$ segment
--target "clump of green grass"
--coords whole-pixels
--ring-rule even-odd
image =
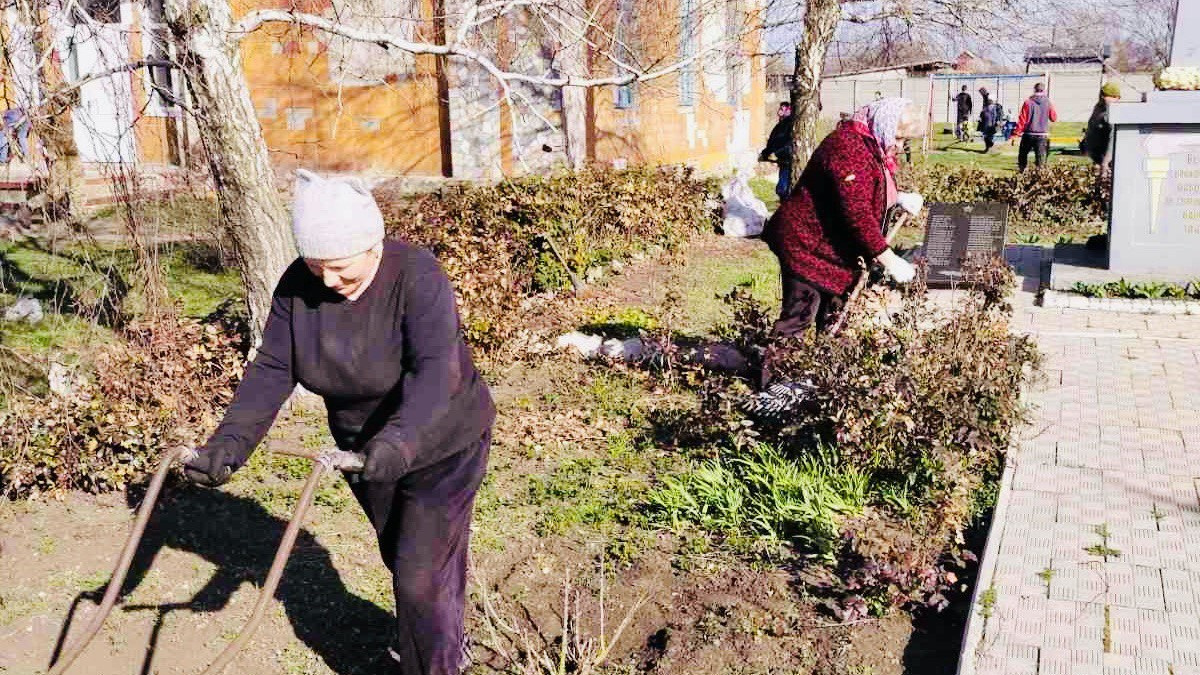
[[[567,459],[548,475],[531,477],[529,481],[528,496],[530,504],[541,509],[541,515],[535,525],[535,532],[540,536],[565,534],[580,526],[599,527],[611,524],[628,522],[634,518],[636,504],[647,488],[646,482],[637,474],[627,472],[593,457]]]
[[[578,329],[585,333],[599,334],[611,338],[624,339],[636,337],[645,332],[657,330],[660,325],[659,319],[640,307],[622,307],[602,309],[592,313],[586,323]]]
[[[789,542],[802,549],[828,555],[832,553],[839,534],[839,525],[845,517],[861,514],[868,502],[869,474],[838,459],[836,453],[823,448],[795,458],[785,456],[771,446],[760,444],[732,456],[709,461],[681,477],[666,477],[662,486],[649,496],[655,519],[677,531],[684,531],[688,523],[728,535],[765,539],[773,543]]]

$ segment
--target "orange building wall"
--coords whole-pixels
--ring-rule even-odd
[[[280,167],[304,166],[331,171],[360,171],[400,175],[440,175],[443,169],[434,58],[418,56],[413,72],[381,86],[341,86],[330,79],[326,37],[318,32],[290,26],[268,26],[245,38],[242,44],[243,67],[271,158]],[[736,107],[707,91],[704,74],[696,74],[696,104],[685,108],[680,106],[678,74],[636,85],[634,106],[627,110],[616,109],[615,87],[593,90],[589,119],[592,159],[605,163],[686,163],[710,171],[730,167],[729,144],[738,110],[748,111],[749,150],[757,150],[765,135],[763,115],[765,84],[762,58],[748,59],[749,87]],[[145,72],[130,73],[134,95],[136,144],[141,161],[166,164],[177,156],[167,118],[148,115]],[[678,59],[678,26],[669,25],[678,14],[678,0],[647,0],[655,10],[644,13],[641,40],[660,49],[660,63]],[[514,170],[507,110],[501,116],[499,163],[508,173]],[[137,10],[129,45],[132,58],[143,57]],[[235,15],[243,15],[252,6],[275,6],[274,0],[249,0],[235,3]],[[747,36],[743,54],[760,53],[760,34]],[[592,67],[603,67],[602,59],[596,58]]]
[[[330,79],[326,36],[318,32],[289,26],[268,26],[245,38],[242,44],[243,67],[264,135],[277,166],[303,166],[336,171],[366,171],[392,174],[441,175],[439,118],[433,57],[418,57],[413,73],[382,86],[342,86]]]
[[[765,73],[761,57],[747,57],[746,62],[748,85],[737,105],[719,99],[706,86],[704,75],[697,71],[695,105],[681,107],[680,76],[676,74],[635,85],[633,106],[628,109],[617,109],[615,86],[596,91],[594,114],[595,160],[606,163],[641,163],[686,164],[708,171],[725,170],[740,159],[731,156],[729,143],[734,134],[735,115],[742,110],[748,124],[748,150],[756,151],[766,135],[761,113],[765,98]],[[657,46],[657,52],[649,57],[662,63],[671,63],[679,59],[680,29],[678,22],[678,0],[651,0],[654,9],[642,15],[658,16],[657,20],[638,29],[641,44]],[[761,34],[754,30],[743,41],[742,54],[761,53]],[[701,61],[696,70],[705,67]]]

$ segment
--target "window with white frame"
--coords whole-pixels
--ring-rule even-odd
[[[171,35],[164,18],[163,0],[145,0],[143,5],[142,30],[142,58],[155,63],[142,69],[142,81],[147,97],[147,104],[144,114],[153,117],[163,117],[174,116],[178,111],[178,102],[182,94],[181,78],[172,65],[175,51],[172,44]]]

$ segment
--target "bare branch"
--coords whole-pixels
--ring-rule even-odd
[[[622,75],[594,78],[567,73],[552,77],[538,76],[504,70],[491,58],[476,50],[461,44],[442,45],[401,39],[389,33],[363,30],[345,26],[334,20],[311,14],[286,10],[266,9],[251,11],[230,30],[239,40],[267,24],[282,23],[310,27],[351,40],[379,45],[383,49],[396,48],[413,54],[458,57],[475,63],[501,82],[515,83],[520,82],[536,86],[593,88],[607,86],[618,86],[657,79],[680,71],[711,53],[722,49],[723,41],[664,67],[649,71],[635,70]],[[633,68],[624,63],[625,68]]]

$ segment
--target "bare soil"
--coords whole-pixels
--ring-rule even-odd
[[[632,506],[659,473],[687,463],[670,446],[646,438],[649,413],[681,404],[678,394],[644,374],[611,372],[560,353],[486,365],[500,409],[490,473],[476,504],[469,624],[476,662],[471,672],[548,672],[537,663],[544,655],[555,666],[563,638],[565,597],[572,650],[595,651],[629,617],[602,672],[681,674],[710,673],[953,674],[961,633],[961,609],[917,625],[903,613],[846,627],[820,612],[791,567],[727,554],[688,533],[671,533],[649,525]],[[119,606],[73,672],[96,674],[197,673],[237,634],[252,607],[307,470],[303,460],[289,460],[261,452],[221,490],[202,490],[179,483],[169,486],[157,509]],[[375,663],[387,643],[392,607],[390,582],[365,519],[340,477],[324,483],[263,627],[229,672],[356,675],[381,672]],[[66,494],[59,499],[0,503],[0,674],[42,673],[62,643],[78,633],[94,609],[141,497],[134,488],[127,494]],[[732,264],[761,254],[761,243],[705,237],[687,251],[683,266],[664,260],[645,261],[574,299],[558,303],[530,328],[547,340],[601,307],[659,307],[672,291],[687,292],[713,264]],[[266,445],[293,444],[319,448],[328,442],[320,412],[299,406],[282,415]]]

